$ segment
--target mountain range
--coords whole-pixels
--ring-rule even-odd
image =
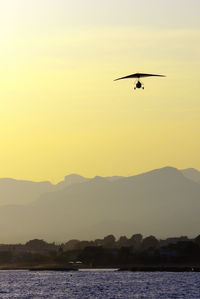
[[[193,237],[199,234],[200,220],[200,172],[195,169],[187,169],[181,170],[171,167],[166,167],[130,177],[101,177],[87,178],[74,174],[66,176],[63,181],[55,185],[48,182],[35,182],[10,179],[0,179],[0,243],[7,243],[23,242],[35,238],[41,238],[50,241],[66,241],[73,238],[82,239],[92,239],[104,236],[108,234],[123,235],[131,235],[135,233],[141,233],[145,235],[153,234],[158,237],[162,237],[186,235]]]

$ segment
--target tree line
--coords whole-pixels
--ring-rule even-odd
[[[185,265],[200,266],[200,235],[193,239],[184,236],[175,238],[158,239],[154,236],[150,236],[144,237],[140,234],[135,234],[129,238],[122,236],[117,240],[114,235],[108,235],[101,239],[97,239],[92,241],[82,241],[73,239],[61,244],[49,243],[43,240],[37,239],[31,240],[24,244],[0,244],[0,267],[7,265],[12,265],[28,267],[38,265],[61,265],[77,267],[120,267],[142,265]]]

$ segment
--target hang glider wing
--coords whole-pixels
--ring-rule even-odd
[[[115,81],[123,79],[134,78],[139,78],[137,79],[144,77],[149,77],[153,76],[162,77],[166,77],[163,75],[150,74],[140,73],[137,73],[133,74],[123,77],[113,80]]]

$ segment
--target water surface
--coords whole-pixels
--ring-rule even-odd
[[[126,299],[128,298],[149,299],[153,298],[158,299],[200,299],[200,273],[185,272],[183,273],[156,272],[151,273],[143,272],[122,272],[102,270],[88,271],[66,272],[55,272],[47,271],[43,272],[15,271],[0,271],[0,298],[48,298],[70,298],[68,299],[78,298],[82,299],[87,298],[103,298],[110,299],[121,298]]]

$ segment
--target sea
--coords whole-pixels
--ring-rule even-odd
[[[171,273],[167,272],[120,272],[113,269],[109,270],[86,270],[70,272],[42,271],[23,271],[14,270],[10,271],[4,270],[0,271],[0,298],[28,298],[71,298],[89,299],[98,298],[113,299],[118,298],[129,299],[127,298],[148,299],[196,299],[200,298],[200,273],[194,272]]]

